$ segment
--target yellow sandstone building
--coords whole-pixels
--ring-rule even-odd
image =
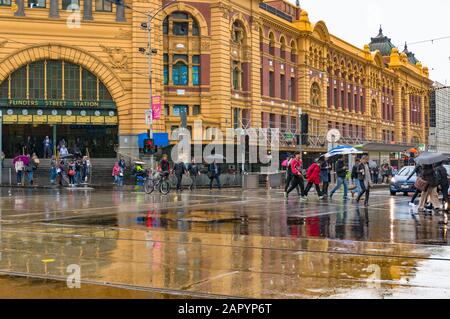
[[[142,137],[147,131],[145,112],[149,107],[148,36],[141,24],[147,21],[146,13],[155,13],[164,6],[152,22],[153,95],[162,99],[162,115],[153,124],[157,143],[164,147],[166,132],[172,144],[171,132],[182,125],[193,131],[195,120],[202,120],[204,144],[213,138],[206,128],[280,128],[280,147],[286,152],[301,148],[310,154],[327,151],[326,133],[334,127],[340,130],[343,144],[377,144],[378,150],[394,151],[393,145],[412,145],[427,144],[430,81],[428,70],[405,48],[401,53],[381,31],[368,44],[359,48],[330,34],[324,21],[311,22],[306,11],[286,1],[224,0],[163,1],[159,0],[125,1],[128,8],[100,0],[0,0],[0,108],[2,112],[3,148],[8,158],[21,151],[28,136],[36,139],[37,151],[46,135],[57,142],[64,139],[71,147],[79,137],[94,157],[114,157],[117,144],[120,152],[137,158]]]

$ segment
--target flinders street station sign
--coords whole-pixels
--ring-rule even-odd
[[[3,113],[3,124],[67,124],[90,125],[113,125],[118,123],[116,107],[115,103],[110,101],[77,101],[55,100],[12,99],[0,99],[0,108]]]

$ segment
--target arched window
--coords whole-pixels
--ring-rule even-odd
[[[192,49],[193,45],[179,44],[179,37],[188,37],[189,40],[196,41],[200,41],[195,39],[200,36],[200,27],[198,22],[193,15],[187,12],[177,11],[165,17],[162,24],[164,37],[164,41],[168,43],[163,54],[164,59],[163,80],[164,85],[187,86],[201,86],[201,55],[200,48],[196,49]],[[176,52],[172,49],[176,46]]]
[[[271,55],[275,55],[275,37],[273,33],[271,32],[270,31],[269,38],[269,54]]]
[[[112,101],[112,97],[105,86],[94,74],[80,66],[67,61],[55,60],[43,60],[30,63],[13,72],[0,86],[1,98],[40,100],[92,101]]]
[[[187,86],[189,81],[188,70],[188,65],[183,61],[177,61],[173,66],[172,75],[173,84],[179,86]]]
[[[315,106],[319,107],[321,104],[321,91],[319,86],[317,83],[313,83],[313,84],[311,87],[311,95],[310,102],[312,106]]]
[[[280,55],[282,59],[286,59],[286,53],[287,49],[286,45],[286,41],[284,37],[285,36],[282,36],[280,41],[281,47]]]
[[[236,90],[242,90],[242,70],[240,69],[239,62],[235,61],[233,63],[233,89]]]
[[[295,41],[291,41],[291,62],[297,62],[297,52],[296,45]]]

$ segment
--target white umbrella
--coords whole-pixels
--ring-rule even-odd
[[[325,155],[324,154],[325,158],[330,158],[336,156],[343,155],[360,154],[364,153],[351,146],[341,145],[343,146],[339,146],[331,150],[326,154]]]

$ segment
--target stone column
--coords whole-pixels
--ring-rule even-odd
[[[125,5],[117,5],[116,8],[116,22],[126,22],[125,13]]]
[[[55,19],[60,17],[59,14],[59,1],[57,0],[50,0],[50,5],[49,18],[55,18]]]
[[[17,11],[13,14],[16,16],[25,16],[24,5],[25,5],[24,2],[26,0],[16,0],[16,3],[18,7]]]
[[[83,19],[84,20],[93,20],[92,9],[92,1],[94,0],[85,0],[84,2]]]

